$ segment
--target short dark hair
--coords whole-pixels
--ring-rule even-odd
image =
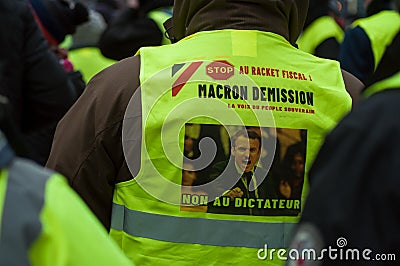
[[[231,143],[232,147],[235,147],[235,143],[237,139],[241,136],[243,136],[250,139],[257,139],[259,142],[259,147],[261,150],[261,136],[255,132],[256,131],[246,129],[242,129],[242,130],[237,131],[233,137],[232,136]]]

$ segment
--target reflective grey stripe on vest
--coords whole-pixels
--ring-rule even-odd
[[[155,214],[146,213],[128,209],[123,206],[113,203],[112,218],[111,228],[117,230],[123,231],[130,235],[170,242],[185,243],[193,243],[205,245],[257,248],[262,248],[266,244],[271,248],[282,248],[288,246],[294,223],[268,223],[219,220],[215,220],[200,218],[177,217]],[[282,235],[286,236],[283,239]]]
[[[41,230],[40,213],[44,203],[44,195],[46,182],[53,173],[48,170],[41,170],[43,169],[26,160],[20,159],[15,159],[10,166],[8,170],[8,179],[2,217],[2,221],[0,235],[0,265],[30,265],[28,257],[28,251],[30,247],[40,234]]]

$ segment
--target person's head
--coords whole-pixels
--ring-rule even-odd
[[[304,146],[300,143],[299,143],[288,147],[288,148],[285,155],[284,160],[285,167],[293,173],[294,177],[299,178],[303,178],[304,174],[305,162],[305,153]]]
[[[137,9],[140,7],[140,1],[138,0],[127,0],[126,2],[126,6],[130,8]]]
[[[191,163],[187,162],[184,162],[182,172],[182,185],[185,186],[192,186],[193,184],[196,180],[197,176],[195,170],[194,172],[194,167]]]
[[[200,136],[201,125],[197,124],[187,123],[186,125],[185,123],[184,143],[184,155],[187,157],[194,158],[198,156],[199,154],[198,140]]]
[[[253,30],[268,31],[281,35],[294,44],[302,30],[306,16],[308,5],[308,0],[215,0],[175,0],[172,22],[174,38],[178,40],[197,32],[202,31],[225,29]]]
[[[262,136],[262,131],[260,127],[258,126],[247,126],[246,129],[248,131],[252,131],[259,135],[261,138]]]
[[[75,48],[97,46],[101,35],[104,31],[106,29],[107,25],[102,15],[98,12],[94,10],[89,10],[89,18],[88,22],[84,23],[76,28],[76,32],[72,36],[73,42],[71,48]]]
[[[394,3],[398,0],[365,0],[363,4],[363,6],[366,11],[366,16],[371,16],[383,10],[391,10],[396,8],[396,3]]]
[[[304,167],[305,163],[304,160],[304,156],[301,152],[297,152],[296,154],[295,152],[291,165],[291,169],[296,176],[297,177],[302,177],[304,173]]]
[[[278,187],[278,191],[279,195],[287,199],[289,199],[291,197],[292,193],[292,188],[288,180],[283,179],[279,181]]]
[[[87,8],[83,4],[69,0],[29,0],[35,12],[39,24],[46,38],[51,45],[56,45],[62,42],[67,35],[75,33],[77,25],[78,26],[89,20],[89,16]]]
[[[310,0],[307,16],[306,22],[304,27],[306,27],[310,24],[315,20],[323,16],[327,16],[329,15],[335,18],[337,18],[340,14],[339,4],[337,0]]]
[[[189,153],[193,152],[194,146],[194,144],[196,140],[193,138],[185,134],[184,143],[184,153],[187,154],[191,154]]]
[[[236,165],[244,172],[252,171],[254,167],[258,162],[260,156],[261,150],[261,138],[256,132],[243,129],[239,131],[233,136],[231,144],[232,145],[231,150],[231,155],[234,157]]]

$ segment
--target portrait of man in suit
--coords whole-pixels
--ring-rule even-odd
[[[215,133],[206,135],[211,138],[218,150],[224,148],[225,157],[217,156],[204,168],[198,167],[196,159],[185,157],[184,166],[189,162],[193,165],[192,173],[196,175],[196,179],[189,188],[194,191],[201,191],[201,195],[185,191],[182,195],[182,206],[195,206],[203,205],[203,209],[208,213],[265,216],[296,216],[301,210],[301,198],[304,176],[305,148],[307,131],[300,129],[259,127],[254,126],[212,125],[197,124],[196,126],[199,130],[206,129]],[[301,160],[299,166],[303,166],[297,172],[296,178],[292,178],[292,173],[295,168],[293,162],[287,158],[298,158],[290,154],[297,155]],[[185,128],[185,142],[186,135],[190,135],[193,124]],[[302,147],[297,153],[293,154],[292,147]],[[182,173],[182,185],[186,184],[184,175]],[[202,138],[198,137],[194,148]],[[181,210],[195,211],[185,207]],[[218,136],[215,132],[221,132]]]
[[[261,146],[262,142],[259,130],[248,128],[243,128],[235,133],[231,139],[231,155],[229,161],[220,162],[213,166],[210,175],[211,180],[220,179],[216,184],[217,189],[223,196],[217,198],[209,204],[208,212],[230,214],[255,215],[267,215],[268,210],[264,207],[265,199],[270,198],[276,198],[273,181],[267,170],[257,166],[261,155]],[[228,188],[227,184],[232,182],[232,179],[236,181],[232,187]],[[227,180],[231,182],[223,182]]]

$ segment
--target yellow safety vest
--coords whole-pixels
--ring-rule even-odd
[[[81,71],[84,80],[87,84],[93,76],[107,67],[115,63],[117,60],[110,59],[103,56],[100,51],[98,47],[84,47],[78,48],[68,51],[68,56],[70,60],[73,64],[75,69]]]
[[[192,124],[233,127],[238,126],[260,126],[264,129],[272,129],[286,132],[292,138],[305,131],[307,140],[305,173],[307,173],[324,137],[351,108],[351,99],[345,88],[339,64],[335,61],[318,58],[292,47],[288,41],[276,34],[257,31],[222,30],[202,32],[189,36],[175,44],[158,47],[140,48],[141,66],[142,136],[140,172],[133,180],[116,184],[114,193],[111,229],[110,233],[128,256],[139,265],[223,265],[240,264],[251,265],[262,262],[280,266],[281,262],[277,252],[265,259],[265,248],[272,249],[287,248],[291,230],[298,220],[299,215],[257,216],[210,213],[199,211],[183,211],[181,205],[206,205],[208,195],[184,193],[181,187],[185,125]],[[305,174],[302,197],[296,201],[284,201],[277,199],[258,199],[254,208],[269,209],[291,208],[300,211],[307,193],[307,178]],[[129,106],[124,127],[132,118]],[[127,133],[124,139],[138,138]],[[128,154],[127,159],[128,166],[132,163]]]
[[[315,55],[315,49],[324,41],[329,38],[335,38],[339,44],[343,41],[344,36],[344,32],[331,16],[324,16],[317,19],[310,24],[302,33],[297,41],[299,48],[304,51]]]
[[[130,261],[126,258],[115,244],[109,237],[99,222],[79,197],[69,186],[65,178],[49,170],[43,168],[27,160],[16,158],[8,165],[1,165],[0,180],[0,265],[38,265],[42,266],[81,265],[131,265]]]
[[[372,16],[356,20],[352,25],[353,27],[360,26],[366,33],[371,43],[371,48],[373,53],[374,59],[374,70],[376,69],[385,51],[387,46],[389,46],[400,29],[400,15],[397,11],[391,10],[386,10],[378,13]]]
[[[375,83],[370,86],[363,91],[363,95],[364,97],[368,97],[375,93],[385,90],[392,89],[399,89],[400,87],[400,72],[399,72],[394,75],[388,78],[381,81]]]
[[[164,22],[172,16],[172,7],[170,8],[161,8],[154,10],[151,11],[146,15],[150,18],[154,20],[160,29],[163,34],[162,43],[162,45],[169,44],[171,43],[164,33],[165,31],[163,24]]]

